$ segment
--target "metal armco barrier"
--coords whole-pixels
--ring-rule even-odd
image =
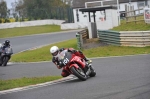
[[[98,34],[100,41],[104,42],[108,44],[122,46],[126,46],[141,47],[150,46],[150,31],[124,31],[118,32],[120,31],[116,32],[118,31],[101,30],[98,30]]]
[[[76,34],[77,42],[77,46],[80,50],[81,49],[83,48],[83,44],[86,43],[86,39],[90,38],[89,37],[88,35],[88,31],[89,30],[85,29],[77,33]]]

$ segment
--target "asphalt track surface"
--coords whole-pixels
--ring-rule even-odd
[[[149,58],[150,60],[150,55],[137,55],[135,56],[113,57],[92,59],[93,61],[93,65],[97,73],[96,77],[90,78],[86,81],[81,81],[76,78],[71,80],[56,84],[48,85],[41,87],[35,87],[37,88],[32,87],[28,90],[21,90],[17,92],[4,93],[0,93],[0,99],[53,99],[150,99],[150,67],[150,63]],[[24,67],[29,68],[27,73],[26,73],[27,77],[31,77],[31,75],[35,76],[37,73],[37,76],[56,73],[61,72],[60,70],[56,72],[52,68],[52,65],[53,66],[51,62],[46,62],[44,63],[40,63],[40,65],[37,63],[28,64],[24,64],[20,65],[20,68],[18,68],[19,64],[17,65],[14,64],[5,68],[0,68],[3,69],[8,69],[8,72],[13,66],[16,70],[17,71],[14,71],[14,78],[16,74],[20,76],[21,75],[16,72],[22,70],[24,74],[27,70],[26,68]],[[50,66],[51,68],[52,69],[47,70]],[[9,74],[7,75],[12,75],[13,77],[13,74]],[[45,67],[45,70],[41,70],[44,69]]]
[[[150,99],[150,55],[136,55],[134,56],[130,56],[112,57],[100,58],[92,59],[93,61],[93,65],[97,73],[96,77],[90,78],[86,80],[88,81],[81,81],[78,79],[74,77],[71,79],[63,82],[45,85],[46,86],[32,87],[26,90],[19,90],[15,92],[13,91],[6,93],[8,92],[0,92],[0,99]],[[51,62],[44,62],[42,63],[32,63],[18,64],[20,63],[12,64],[7,65],[9,66],[4,67],[0,67],[0,78],[3,79],[9,79],[13,78],[42,76],[53,75],[60,75],[61,71],[56,68]]]
[[[10,40],[11,43],[9,44],[11,44],[13,48],[13,52],[16,53],[26,50],[34,48],[43,46],[58,42],[74,38],[76,38],[76,33],[81,30],[73,30],[75,31],[70,31],[58,32],[52,33],[38,34],[36,35],[22,36],[10,38],[0,38],[0,43],[4,42],[6,39]]]
[[[30,49],[34,49],[35,48],[40,47],[54,43],[66,40],[71,39],[76,37],[76,33],[81,30],[74,30],[72,31],[67,31],[51,33],[47,33],[34,35],[22,36],[15,37],[9,38],[2,38],[0,39],[0,43],[4,42],[6,39],[10,40],[13,50],[14,54],[20,52]],[[47,75],[49,74],[46,74],[45,73],[45,69],[47,70],[51,69],[51,70],[58,71],[56,68],[54,69],[53,70],[54,66],[50,67],[48,63],[47,66],[48,66],[47,69],[42,65],[39,63],[37,65],[33,64],[9,64],[9,62],[7,67],[0,66],[0,79],[10,79],[19,78],[25,76],[29,77],[38,76],[36,73],[30,74],[31,70],[33,72],[35,72],[35,70],[40,71],[39,75],[42,76]],[[43,68],[44,69],[40,68],[38,69],[38,65],[39,67],[42,66]],[[39,56],[34,56],[37,57],[41,57]],[[57,73],[58,72],[54,73],[57,74]],[[52,73],[48,73],[50,74]],[[44,71],[41,71],[42,70]]]

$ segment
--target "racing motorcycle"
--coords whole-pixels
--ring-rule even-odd
[[[84,81],[89,77],[93,77],[97,74],[96,73],[93,67],[92,68],[92,64],[87,63],[85,60],[80,57],[75,55],[75,54],[72,53],[67,51],[68,50],[65,50],[61,52],[58,57],[59,61],[59,66],[63,67],[66,70],[71,74],[72,74],[79,78],[80,80]]]
[[[1,54],[0,65],[1,67],[1,65],[6,66],[11,57],[11,56],[13,53],[12,47],[8,46],[10,47],[6,47],[6,48],[2,50],[1,48]]]

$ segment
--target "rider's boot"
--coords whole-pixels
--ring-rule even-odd
[[[84,60],[89,64],[93,63],[92,62],[92,60],[88,59],[85,57]]]
[[[91,63],[93,62],[91,60],[86,58],[84,54],[80,51],[78,51],[75,53],[79,55],[77,56],[79,56],[85,60],[86,62]]]

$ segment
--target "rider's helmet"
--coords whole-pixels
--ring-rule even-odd
[[[58,55],[59,49],[57,46],[52,46],[50,49],[50,53],[55,57]]]
[[[10,41],[9,40],[5,40],[4,44],[6,45],[4,46],[9,46],[10,45]]]

